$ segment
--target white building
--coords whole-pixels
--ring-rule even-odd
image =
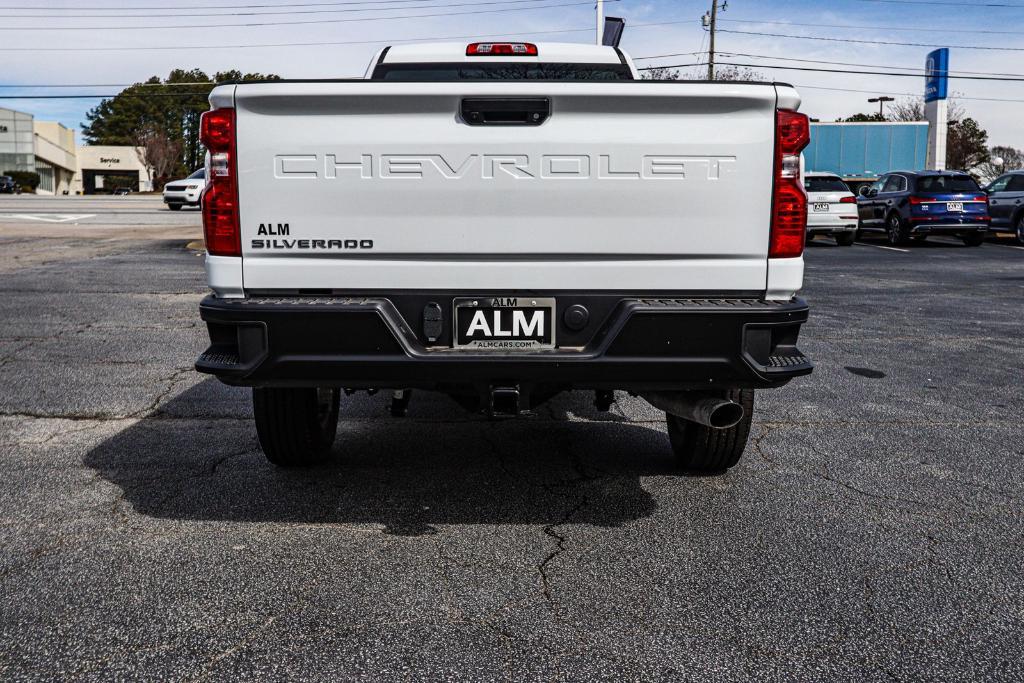
[[[130,146],[76,146],[74,131],[57,122],[49,121],[36,121],[31,114],[0,108],[0,174],[10,171],[37,172],[41,179],[36,193],[53,195],[109,193],[118,188],[127,188],[133,191],[153,191],[151,172],[142,161],[141,149]]]
[[[33,129],[34,135],[35,172],[41,177],[36,192],[40,194],[68,194],[72,192],[72,180],[77,171],[75,138],[74,131],[57,122],[47,121],[34,121]]]
[[[108,193],[119,187],[125,187],[134,191],[152,191],[153,187],[151,173],[142,161],[140,148],[128,146],[85,145],[77,147],[77,172],[72,183],[73,193],[93,194],[100,193]]]

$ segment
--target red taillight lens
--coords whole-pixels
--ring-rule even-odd
[[[538,52],[537,45],[530,43],[472,43],[467,46],[466,53],[467,56],[537,56]]]
[[[909,203],[912,205],[918,205],[929,202],[935,201],[926,197],[910,196],[909,199]]]
[[[207,184],[201,199],[205,242],[208,254],[219,256],[241,256],[241,247],[238,211],[235,139],[235,111],[229,107],[205,112],[201,117],[200,136],[210,155],[207,173]]]
[[[792,110],[777,110],[777,145],[782,154],[793,155],[798,154],[810,142],[809,125],[809,120],[806,115]]]
[[[855,204],[856,200],[855,196],[842,196],[839,201],[844,204]]]
[[[210,152],[232,152],[234,145],[235,111],[230,108],[222,108],[202,113],[200,128],[200,139]]]
[[[769,248],[769,258],[798,258],[802,253],[806,237],[807,205],[807,196],[800,179],[800,152],[809,142],[809,121],[806,115],[790,110],[776,110],[775,173],[772,218]]]

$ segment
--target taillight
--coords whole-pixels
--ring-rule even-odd
[[[839,199],[840,203],[847,204],[856,204],[856,197],[852,196],[844,196]]]
[[[910,196],[909,199],[909,203],[912,205],[919,205],[925,203],[933,202],[934,200],[926,197]]]
[[[775,177],[769,252],[769,258],[789,258],[801,256],[806,238],[807,196],[800,179],[800,152],[809,142],[809,121],[806,115],[790,110],[781,110],[776,111]]]
[[[531,43],[472,43],[467,46],[466,53],[467,56],[538,56],[538,49],[536,45]]]
[[[235,110],[231,108],[222,108],[206,112],[201,116],[200,137],[209,152],[209,166],[207,174],[207,184],[202,199],[203,226],[207,253],[217,256],[241,256],[241,245],[238,210],[235,136]]]

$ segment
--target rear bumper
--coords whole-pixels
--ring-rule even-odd
[[[618,297],[557,296],[557,318],[574,302],[587,301],[594,315],[585,330],[562,334],[556,350],[512,353],[451,350],[447,329],[433,346],[425,341],[424,322],[417,314],[426,294],[370,297],[307,296],[235,299],[206,298],[200,305],[201,316],[208,326],[212,345],[197,359],[196,370],[215,375],[228,384],[247,386],[336,386],[348,388],[419,388],[448,390],[470,386],[482,391],[491,386],[524,385],[532,390],[617,389],[766,388],[780,386],[797,376],[811,373],[813,365],[796,347],[800,326],[807,320],[808,307],[802,299],[771,303],[754,299],[697,299]],[[450,293],[431,297],[441,304],[446,326],[450,326]]]
[[[911,234],[956,234],[982,232],[989,229],[990,219],[987,215],[977,216],[935,217],[924,217],[915,215],[910,217]]]
[[[848,205],[854,207],[845,214],[835,213],[828,213],[808,212],[807,229],[808,234],[830,234],[838,232],[848,232],[857,230],[858,222],[855,205]]]

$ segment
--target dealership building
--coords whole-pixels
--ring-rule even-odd
[[[74,131],[57,122],[37,120],[30,114],[0,107],[0,175],[10,171],[36,172],[41,177],[36,193],[55,195],[109,193],[118,188],[126,188],[136,191],[152,191],[152,179],[149,170],[143,162],[139,148],[128,146],[76,146]]]

